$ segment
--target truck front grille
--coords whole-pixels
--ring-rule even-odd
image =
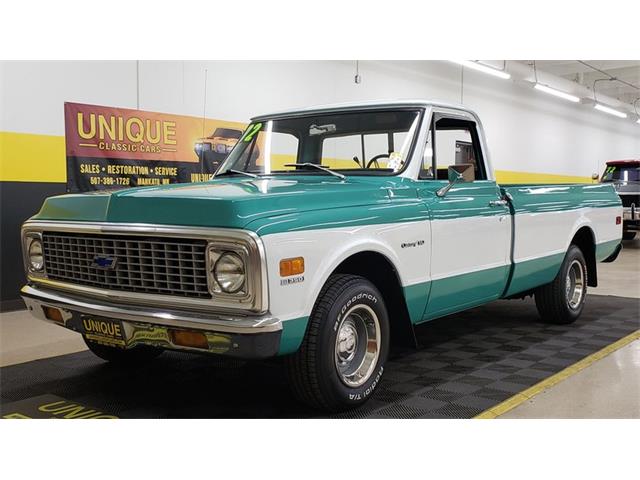
[[[210,298],[207,281],[206,256],[207,241],[203,240],[116,235],[105,235],[58,232],[43,232],[45,271],[49,279],[111,290],[117,290],[140,293],[172,295],[201,298]]]
[[[623,207],[631,207],[632,204],[635,204],[636,208],[640,207],[640,194],[624,194],[622,193],[618,196],[620,196],[622,203]]]

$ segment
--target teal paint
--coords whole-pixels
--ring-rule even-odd
[[[526,291],[539,286],[549,283],[555,278],[559,271],[565,256],[565,252],[521,262],[516,262],[513,268],[513,273],[511,282],[504,296],[509,296]]]
[[[288,320],[282,322],[283,327],[281,337],[278,355],[284,355],[293,353],[299,349],[305,334],[308,321],[308,317],[302,317],[294,319]]]
[[[610,241],[601,243],[596,245],[596,261],[600,262],[604,260],[614,253],[614,252],[617,247],[621,242],[621,240]]]
[[[415,324],[421,321],[424,313],[431,286],[431,281],[403,287],[406,304],[411,322]]]
[[[581,208],[604,208],[621,206],[621,201],[612,185],[604,184],[565,184],[561,185],[501,185],[501,190],[513,199],[515,214],[528,213],[538,213],[573,210]]]
[[[449,277],[432,281],[431,290],[426,308],[423,315],[423,320],[428,320],[443,316],[480,305],[498,299],[505,288],[508,270],[508,265]]]
[[[289,174],[252,179],[245,177],[225,177],[207,182],[146,187],[109,192],[64,195],[49,198],[34,219],[45,220],[137,223],[250,229],[261,235],[304,230],[418,221],[430,219],[441,220],[500,214],[500,210],[487,208],[477,203],[483,198],[498,198],[498,186],[492,181],[478,181],[453,187],[443,199],[436,197],[435,192],[446,185],[446,181],[420,180],[383,176],[350,176],[344,181],[330,176]],[[620,206],[620,199],[610,185],[589,185],[539,186],[515,186],[502,188],[514,197],[516,213],[547,212],[579,208]]]

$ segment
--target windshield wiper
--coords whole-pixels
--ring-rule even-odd
[[[216,177],[231,173],[236,174],[238,174],[248,176],[252,178],[259,178],[259,175],[254,174],[252,173],[239,170],[231,169],[229,169],[222,172],[219,174],[215,174],[214,177]]]
[[[346,179],[346,176],[337,172],[333,171],[330,169],[317,164],[307,162],[305,163],[299,163],[285,164],[284,167],[301,167],[317,169],[329,174],[333,175],[342,179]]]

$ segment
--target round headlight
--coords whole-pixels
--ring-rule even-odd
[[[42,244],[39,239],[33,239],[29,245],[28,251],[30,266],[33,271],[41,271],[44,266],[44,261]]]
[[[222,290],[227,293],[235,293],[239,291],[244,284],[245,278],[245,268],[244,263],[241,257],[234,253],[227,252],[220,256],[215,264],[213,273],[216,281]]]

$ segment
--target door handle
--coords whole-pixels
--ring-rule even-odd
[[[489,206],[493,207],[506,206],[508,205],[508,201],[503,199],[499,200],[495,200],[489,201]]]

